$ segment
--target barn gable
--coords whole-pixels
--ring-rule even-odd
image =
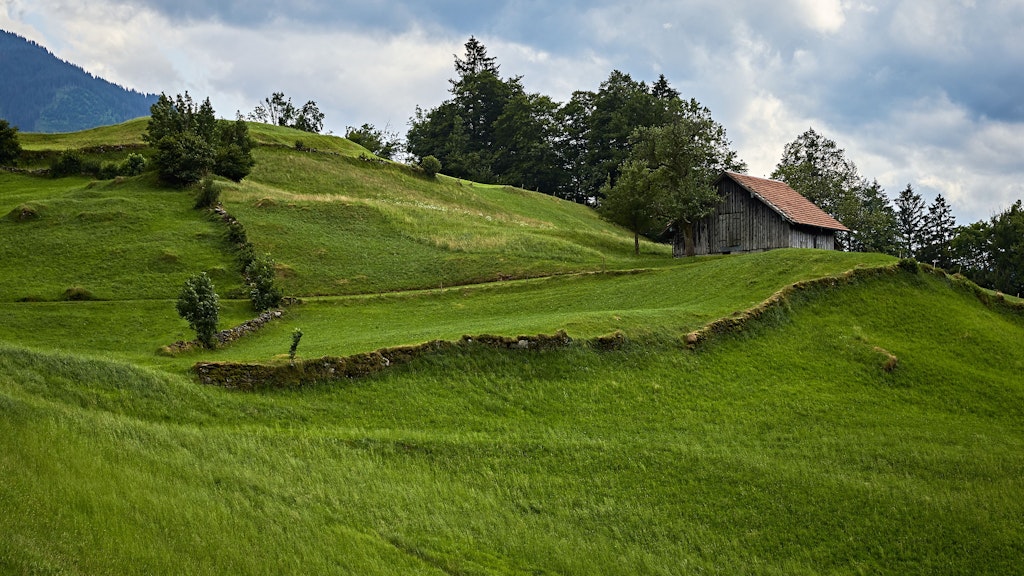
[[[694,224],[694,247],[696,255],[720,253],[753,252],[789,247],[835,249],[835,232],[849,230],[783,182],[724,172],[715,183],[722,200],[714,213]],[[680,243],[673,247],[677,256],[685,254],[685,247]]]

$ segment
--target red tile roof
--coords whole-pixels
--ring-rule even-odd
[[[840,231],[850,231],[846,227],[808,200],[785,183],[780,181],[761,178],[726,171],[718,180],[728,177],[773,209],[785,219],[793,223]]]

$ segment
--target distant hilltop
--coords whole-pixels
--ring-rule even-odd
[[[0,107],[0,117],[25,132],[70,132],[118,123],[137,117],[149,115],[149,108],[157,100],[157,95],[145,94],[119,86],[89,73],[80,67],[60,59],[38,44],[11,32],[0,30]]]

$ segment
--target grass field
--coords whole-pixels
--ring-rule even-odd
[[[0,574],[226,574],[339,573],[366,574],[1011,574],[1024,561],[1024,350],[1024,313],[945,275],[896,269],[796,291],[761,318],[690,350],[685,333],[753,308],[789,284],[895,263],[887,256],[800,250],[673,261],[664,246],[646,244],[641,258],[631,257],[632,235],[601,222],[584,208],[514,189],[423,178],[407,168],[362,161],[359,149],[343,140],[253,125],[259,164],[241,185],[223,183],[223,200],[256,245],[276,258],[285,290],[305,300],[262,331],[219,350],[162,356],[159,347],[192,335],[174,312],[173,297],[187,273],[212,271],[221,292],[240,289],[240,279],[218,224],[192,208],[190,194],[156,187],[150,176],[101,183],[0,174]],[[186,372],[196,360],[282,361],[294,327],[304,331],[299,358],[346,354],[467,334],[537,334],[564,329],[578,341],[565,349],[537,351],[460,347],[422,357],[372,377],[289,390],[245,394],[199,385]],[[138,121],[77,135],[25,136],[26,148],[43,151],[130,141],[145,125]],[[619,330],[627,337],[620,350],[599,353],[582,340]],[[222,327],[252,316],[246,300],[224,300]],[[82,286],[102,301],[59,301],[70,286]],[[32,205],[39,218],[20,219],[23,205]],[[296,138],[319,153],[292,150]]]

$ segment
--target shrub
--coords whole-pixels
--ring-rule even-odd
[[[179,315],[189,323],[190,328],[196,332],[197,339],[204,346],[208,348],[214,348],[214,337],[219,319],[219,299],[216,293],[212,282],[205,272],[189,277],[184,284],[177,300],[176,309]]]
[[[135,153],[130,153],[126,158],[119,166],[119,174],[123,176],[136,176],[142,173],[146,167],[147,161],[143,155]]]
[[[428,177],[435,177],[437,173],[439,173],[442,167],[441,162],[435,157],[431,155],[428,155],[421,160],[420,165],[421,168]]]
[[[300,328],[295,328],[292,333],[292,341],[289,352],[290,364],[294,366],[297,348],[302,337],[303,333]]]
[[[82,164],[81,173],[90,175],[101,179],[102,166],[99,160],[93,159],[83,159]]]
[[[97,177],[102,180],[110,180],[116,178],[120,173],[120,167],[116,163],[104,162],[100,166]]]
[[[231,220],[228,224],[227,240],[234,245],[244,244],[248,242],[247,234],[243,225],[238,220]]]
[[[898,265],[899,268],[907,272],[915,274],[919,272],[919,267],[918,263],[915,259],[911,258],[906,258],[899,260]]]
[[[257,312],[280,306],[283,295],[280,290],[275,284],[275,262],[268,254],[263,256],[252,259],[245,269],[245,276],[250,288],[249,295],[254,308]]]
[[[173,137],[169,136],[157,141],[154,159],[161,179],[171,184],[184,187],[197,183],[212,170],[215,162],[215,149],[201,137],[192,133],[185,133]]]
[[[66,150],[58,155],[51,163],[50,168],[50,175],[55,178],[81,174],[83,169],[83,162],[81,154],[73,150]]]
[[[294,148],[299,151],[303,151],[307,149],[306,148],[303,141],[301,140],[296,140],[294,144]]]
[[[216,185],[211,177],[207,176],[202,179],[196,186],[196,194],[194,207],[197,209],[210,208],[217,204],[219,200],[220,189]]]

